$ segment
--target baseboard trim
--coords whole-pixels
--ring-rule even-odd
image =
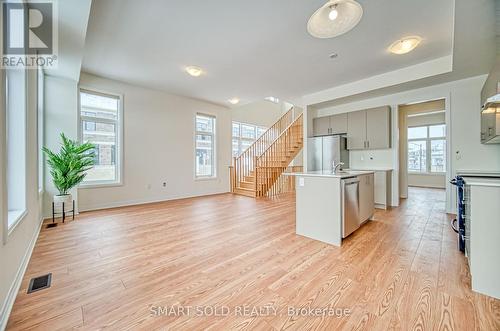
[[[10,288],[7,296],[4,302],[0,311],[0,330],[5,330],[8,322],[9,317],[22,282],[25,273],[33,251],[34,247],[40,233],[43,222],[43,217],[41,217],[39,221],[39,225],[37,230],[34,234],[26,251],[21,264],[18,269],[16,276]]]
[[[219,192],[213,192],[204,194],[190,195],[183,195],[167,198],[161,198],[143,199],[131,200],[119,201],[110,203],[98,204],[94,205],[80,206],[79,210],[80,212],[100,210],[114,208],[131,206],[162,202],[199,197],[215,195],[221,194],[230,193],[229,191],[221,191]]]

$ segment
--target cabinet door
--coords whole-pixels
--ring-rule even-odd
[[[374,177],[374,201],[376,204],[386,206],[387,204],[386,197],[387,199],[387,181],[386,177],[387,173],[384,171],[376,171]]]
[[[330,117],[330,125],[331,131],[330,129],[331,134],[343,134],[347,133],[347,113],[344,114],[334,115]]]
[[[367,110],[366,113],[366,131],[367,149],[381,149],[390,148],[390,107],[388,106],[381,107]]]
[[[372,217],[374,213],[374,175],[372,174],[365,175],[359,176],[357,177],[360,179],[359,186],[359,208],[360,222],[364,222]]]
[[[347,114],[347,149],[353,150],[356,149],[365,149],[366,137],[366,111],[361,111],[351,112]]]
[[[328,135],[330,130],[330,117],[329,116],[325,117],[313,118],[313,135],[315,136],[319,136]]]

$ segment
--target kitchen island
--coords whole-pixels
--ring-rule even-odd
[[[296,200],[296,234],[304,236],[337,246],[341,245],[343,239],[358,228],[361,224],[370,219],[374,211],[374,171],[340,171],[335,173],[322,171],[312,171],[314,172],[292,173],[287,175],[295,176]]]

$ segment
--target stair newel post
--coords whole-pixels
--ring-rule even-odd
[[[258,159],[256,155],[254,158],[255,180],[254,182],[255,194],[257,198],[259,195],[258,187],[259,175]]]
[[[237,182],[236,171],[236,163],[237,157],[233,157],[232,177],[232,185],[233,185],[232,190],[234,193],[236,186]]]

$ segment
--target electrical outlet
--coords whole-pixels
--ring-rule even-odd
[[[163,182],[162,186],[163,184],[163,187],[166,187],[167,183],[165,182]]]

